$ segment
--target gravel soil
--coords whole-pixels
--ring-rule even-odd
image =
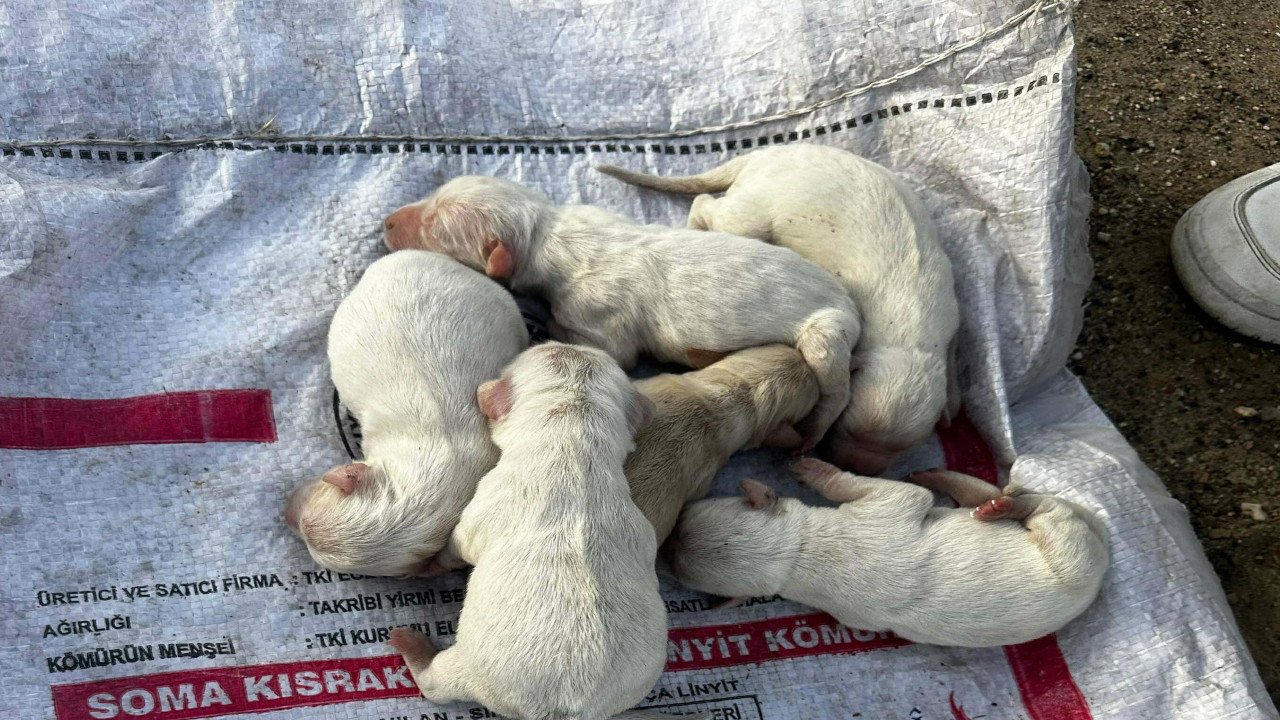
[[[1271,695],[1280,701],[1280,350],[1237,335],[1201,312],[1180,286],[1171,263],[1169,243],[1177,219],[1202,196],[1231,179],[1280,160],[1280,7],[1272,0],[1091,0],[1078,7],[1075,20],[1080,77],[1076,110],[1076,149],[1089,167],[1095,205],[1091,223],[1091,251],[1097,265],[1082,334],[1071,365],[1097,401],[1177,498],[1189,508],[1192,522],[1218,574]]]

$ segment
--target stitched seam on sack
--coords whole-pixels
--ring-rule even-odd
[[[614,134],[558,137],[534,136],[499,136],[422,137],[421,140],[448,142],[489,142],[512,143],[551,142],[586,142],[633,139],[676,139],[756,127],[808,114],[878,88],[889,86],[987,41],[1047,11],[1063,14],[1072,10],[1081,0],[1036,0],[1000,24],[968,40],[957,43],[909,68],[882,79],[871,82],[810,105],[759,118],[714,126],[675,131],[621,135]],[[21,142],[13,141],[6,143],[13,148],[50,148],[67,145],[100,145],[129,146],[148,145],[174,147],[200,146],[207,142],[218,143],[268,139],[255,135],[235,135],[226,137],[178,140],[168,139],[149,141],[92,138]],[[339,136],[311,136],[311,140],[347,140]],[[392,139],[396,136],[362,136],[371,139],[381,138]],[[297,136],[297,140],[305,140],[306,136]]]
[[[83,139],[19,143],[0,142],[0,156],[16,156],[140,163],[170,153],[191,150],[222,150],[257,151],[273,149],[277,152],[325,156],[411,153],[443,155],[582,155],[602,152],[665,155],[689,155],[744,150],[809,139],[869,125],[928,109],[968,109],[1030,95],[1035,89],[1062,82],[1062,72],[1037,75],[1025,83],[962,95],[928,99],[881,107],[841,121],[735,139],[682,143],[643,142],[644,135],[618,136],[618,141],[576,141],[570,138],[545,138],[505,139],[501,136],[456,137],[367,135],[363,136],[241,136],[237,138],[151,141]],[[103,145],[118,149],[100,149]]]

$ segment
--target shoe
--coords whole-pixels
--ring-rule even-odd
[[[1247,336],[1272,343],[1280,343],[1280,167],[1279,163],[1234,180],[1210,193],[1184,214],[1173,233],[1172,252],[1175,268],[1183,285],[1202,308],[1225,325]]]

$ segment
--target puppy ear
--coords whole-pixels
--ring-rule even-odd
[[[629,426],[633,435],[638,432],[650,422],[656,410],[655,406],[649,398],[637,390],[633,395],[632,401],[627,410],[627,415]]]
[[[772,510],[776,504],[777,500],[776,494],[772,488],[757,480],[746,478],[741,481],[740,486],[749,505],[755,510]]]
[[[510,278],[514,271],[514,258],[509,245],[492,237],[486,244],[486,275],[495,279],[505,279]]]
[[[477,401],[482,413],[491,420],[498,420],[504,417],[510,412],[513,403],[511,381],[508,377],[504,377],[497,380],[488,381],[479,386],[477,393]]]
[[[369,466],[363,463],[353,463],[335,468],[325,473],[322,477],[322,481],[338,488],[346,495],[350,495],[369,480]]]

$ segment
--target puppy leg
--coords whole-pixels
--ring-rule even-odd
[[[974,518],[984,522],[1005,519],[1020,521],[1028,532],[1028,538],[1040,552],[1056,580],[1064,586],[1095,593],[1108,565],[1108,548],[1109,530],[1090,511],[1062,499],[1046,495],[1026,494],[996,498],[980,506],[973,511]]]
[[[793,465],[791,469],[799,476],[799,481],[808,486],[827,500],[840,504],[864,500],[873,494],[879,494],[904,490],[922,492],[917,489],[894,481],[861,476],[845,472],[835,466],[815,458],[804,458]],[[927,504],[919,509],[923,510],[929,508]],[[930,495],[929,504],[933,501]]]
[[[451,536],[450,541],[440,551],[423,562],[416,576],[421,577],[432,577],[468,567],[469,563],[461,556],[456,539],[456,529],[455,534]]]
[[[461,668],[458,663],[459,657],[455,648],[438,653],[424,633],[405,627],[392,629],[388,643],[401,654],[422,695],[427,699],[437,704],[459,700],[470,700],[474,699],[466,689],[462,679]]]
[[[687,221],[688,227],[693,229],[712,230],[760,240],[767,242],[772,241],[772,220],[755,205],[730,194],[717,200],[709,195],[699,195],[694,201]]]
[[[1046,495],[1030,495],[1006,496],[1002,495],[988,500],[976,506],[973,513],[974,517],[980,520],[989,521],[1007,519],[1020,521],[1027,525],[1031,519],[1042,513],[1049,511],[1058,505],[1055,499]]]
[[[995,486],[980,479],[961,473],[939,469],[934,469],[913,473],[906,478],[907,481],[946,495],[954,499],[959,507],[977,507],[1002,496],[1000,489]]]
[[[694,198],[687,220],[687,228],[701,230],[713,230],[714,220],[713,209],[717,201],[712,195],[702,194]]]
[[[813,412],[802,421],[798,428],[805,440],[800,452],[806,452],[815,446],[848,405],[851,380],[849,369],[851,353],[860,333],[860,325],[856,315],[829,308],[814,314],[800,333],[796,346],[816,376],[820,389],[820,398]]]
[[[555,340],[570,344],[578,344],[601,349],[610,355],[625,372],[633,369],[638,359],[639,351],[633,344],[622,342],[623,333],[603,333],[591,331],[585,331],[564,325],[554,316],[547,322],[548,334]]]

